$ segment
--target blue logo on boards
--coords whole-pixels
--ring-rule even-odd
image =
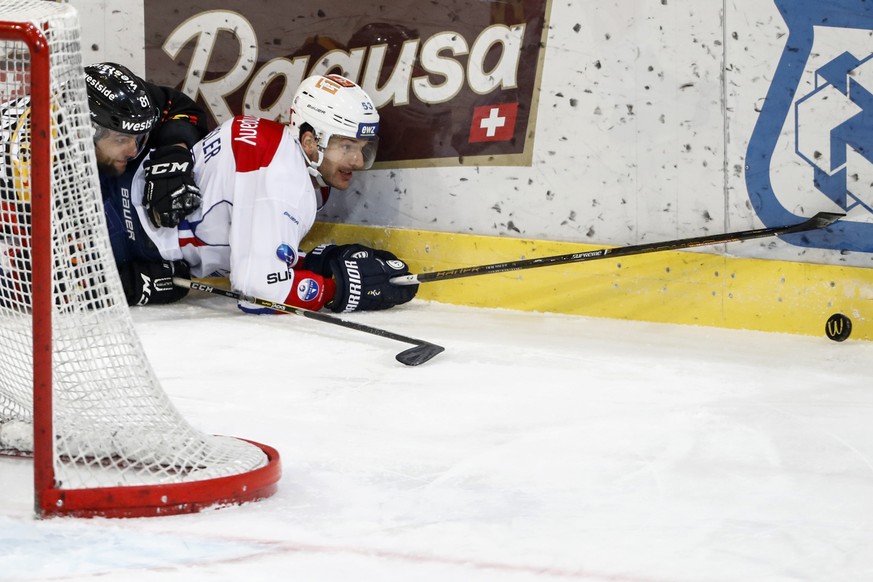
[[[829,228],[784,236],[785,240],[797,246],[873,253],[873,154],[873,58],[866,35],[850,34],[846,31],[873,31],[873,3],[866,0],[774,0],[789,30],[786,43],[749,142],[746,157],[746,185],[753,208],[767,227],[792,224],[821,210],[835,211],[839,206],[848,216]]]

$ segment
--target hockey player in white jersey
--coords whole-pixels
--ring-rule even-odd
[[[297,248],[313,224],[322,200],[322,188],[348,189],[354,172],[371,167],[377,151],[379,115],[371,99],[359,86],[339,75],[317,75],[304,80],[294,95],[290,125],[251,116],[237,116],[223,123],[194,146],[194,177],[202,196],[201,205],[175,228],[160,228],[150,222],[142,203],[145,177],[174,170],[170,164],[151,164],[146,160],[133,180],[130,197],[138,222],[145,231],[150,249],[142,249],[156,261],[186,261],[194,277],[228,276],[232,287],[244,293],[312,310],[327,306],[335,312],[386,309],[413,299],[417,286],[394,286],[388,279],[408,273],[407,265],[389,252],[358,245],[324,245],[303,256]],[[169,284],[169,273],[162,277],[151,272],[125,281],[125,290],[131,303],[149,303],[152,296],[163,292]],[[246,311],[263,311],[242,303]]]

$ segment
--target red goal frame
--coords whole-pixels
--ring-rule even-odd
[[[37,515],[43,517],[62,515],[85,517],[137,517],[191,513],[212,506],[236,504],[265,498],[275,493],[281,472],[278,452],[271,447],[250,441],[264,452],[268,460],[264,466],[243,474],[181,483],[74,489],[64,489],[57,486],[54,464],[53,399],[52,276],[52,228],[51,215],[52,183],[50,80],[50,61],[49,46],[44,32],[32,23],[0,21],[0,39],[24,43],[30,52],[29,80],[31,109],[31,209],[33,376],[33,422],[34,504]]]

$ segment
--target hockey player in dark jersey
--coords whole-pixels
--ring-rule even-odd
[[[161,285],[143,295],[141,282],[144,277],[150,281],[189,274],[183,261],[165,261],[144,234],[142,226],[133,214],[130,202],[131,181],[146,154],[150,151],[143,202],[149,222],[156,227],[176,227],[182,219],[201,205],[200,191],[192,176],[193,166],[192,146],[207,133],[205,117],[194,101],[181,92],[144,81],[125,67],[114,63],[102,63],[85,67],[89,109],[94,133],[95,153],[112,249],[129,304],[173,302],[184,296],[187,291],[171,285]]]
[[[136,303],[143,299],[133,282],[152,276],[185,275],[189,272],[183,262],[167,262],[157,254],[147,238],[137,233],[143,229],[131,219],[129,194],[132,177],[147,152],[151,150],[150,167],[162,169],[148,173],[143,203],[148,211],[148,220],[156,226],[173,227],[200,205],[200,192],[192,177],[193,159],[190,148],[208,132],[201,109],[188,97],[174,89],[145,82],[125,67],[114,63],[101,63],[85,67],[85,76],[95,152],[105,213],[109,229],[111,245],[129,302]],[[29,139],[30,98],[24,95],[0,104],[0,178],[6,186],[3,190],[8,196],[15,192],[24,204],[29,193],[30,146]],[[0,278],[0,296],[11,297],[10,285],[19,286],[29,284],[22,268],[13,268],[21,259],[2,242],[5,235],[16,236],[16,223],[28,219],[13,212],[15,205],[0,200],[4,229],[11,233],[0,233],[0,274],[16,274]],[[146,298],[159,303],[173,301],[185,295],[188,291],[170,286]],[[57,172],[71,171],[70,164],[81,163],[70,159],[59,159],[53,169]]]

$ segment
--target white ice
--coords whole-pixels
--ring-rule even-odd
[[[639,582],[757,581],[873,581],[873,344],[850,340],[839,345],[824,338],[457,307],[419,301],[391,311],[346,316],[352,320],[444,345],[447,351],[420,367],[404,367],[393,356],[411,346],[297,317],[244,315],[228,299],[198,296],[173,307],[135,309],[136,326],[164,388],[189,420],[204,431],[246,437],[278,448],[284,469],[277,495],[265,501],[191,515],[140,519],[33,519],[30,461],[0,459],[0,580],[245,581],[488,581],[509,582],[563,580]]]

